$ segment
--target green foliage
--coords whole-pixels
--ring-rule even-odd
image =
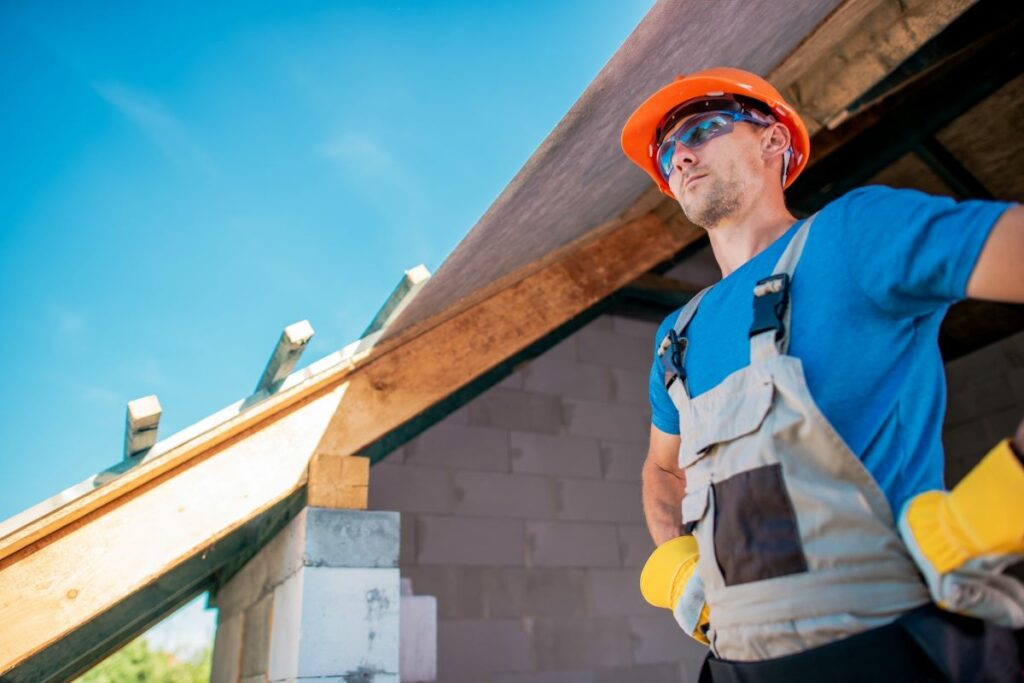
[[[76,683],[206,683],[210,681],[212,650],[209,646],[189,660],[179,660],[175,655],[158,650],[152,650],[144,637],[140,637],[103,661],[79,679]]]

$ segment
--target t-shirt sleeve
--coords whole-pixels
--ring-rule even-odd
[[[967,283],[990,231],[1000,216],[1013,203],[981,200],[956,201],[950,198],[929,195],[915,190],[894,189],[881,186],[869,186],[852,191],[836,201],[836,208],[844,214],[833,224],[841,226],[842,234],[837,238],[850,273],[868,297],[882,309],[897,317],[914,317],[929,314],[965,297]]]
[[[670,434],[680,434],[678,412],[667,391],[664,384],[664,372],[657,351],[659,345],[677,319],[679,311],[676,311],[663,321],[659,328],[654,341],[654,347],[653,362],[649,379],[649,401],[651,406],[652,424],[661,431]]]

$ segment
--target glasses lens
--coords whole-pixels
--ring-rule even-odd
[[[663,176],[667,180],[673,169],[672,159],[677,143],[692,149],[698,148],[717,136],[730,132],[733,127],[734,117],[731,112],[711,112],[691,119],[684,124],[665,139],[659,147],[657,158],[659,167]]]

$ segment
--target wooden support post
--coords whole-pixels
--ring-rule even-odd
[[[313,338],[314,331],[309,322],[305,320],[287,326],[284,330],[257,385],[254,394],[264,390],[272,391],[274,385],[281,381],[291,372],[309,341]]]
[[[311,507],[317,507],[337,509],[366,509],[368,505],[368,488],[370,468],[370,459],[365,457],[317,453],[310,459],[307,484],[307,504]]]
[[[149,450],[156,442],[159,421],[162,413],[162,409],[156,394],[129,401],[127,408],[124,447],[124,455],[125,459],[140,455]]]

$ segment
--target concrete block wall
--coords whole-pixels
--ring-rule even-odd
[[[296,683],[307,680],[328,683],[354,680],[399,683],[399,655],[400,583],[398,567],[399,515],[395,513],[306,508],[217,592],[218,623],[215,637],[211,683]]]
[[[946,366],[947,390],[947,409],[943,427],[943,440],[946,453],[946,484],[951,486],[961,479],[996,442],[1015,433],[1017,426],[1024,417],[1024,331],[953,361]]]
[[[412,580],[414,593],[438,597],[438,682],[447,683],[602,683],[606,681],[669,682],[693,680],[703,650],[680,631],[669,613],[646,606],[638,591],[639,571],[653,547],[643,522],[639,473],[646,450],[650,420],[646,389],[657,324],[604,315],[376,464],[371,471],[370,508],[402,512],[401,573]]]

